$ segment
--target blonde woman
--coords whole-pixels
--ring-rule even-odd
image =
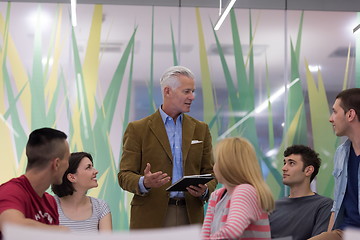
[[[274,207],[274,200],[269,188],[263,179],[254,148],[248,141],[242,138],[228,138],[219,142],[215,150],[215,159],[214,172],[218,182],[224,184],[222,188],[217,190],[211,194],[207,211],[202,230],[202,239],[255,239],[260,240],[271,239],[270,229],[268,217],[268,213],[272,211]]]

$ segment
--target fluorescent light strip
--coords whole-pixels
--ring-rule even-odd
[[[219,18],[214,28],[214,30],[218,31],[221,26],[223,22],[233,6],[235,4],[236,0],[230,0],[229,4],[228,5],[225,10]]]
[[[220,1],[219,4],[219,16],[221,16],[222,10],[222,0],[218,0]]]
[[[76,9],[77,0],[71,0],[71,16],[72,26],[75,27],[77,26],[77,22]]]
[[[272,103],[286,92],[284,87],[282,88],[281,88],[273,94],[267,99],[252,111],[245,116],[240,120],[237,122],[230,128],[226,131],[220,136],[219,135],[218,140],[220,140],[224,138],[243,123],[249,118],[255,114],[258,114],[267,108],[269,100]],[[301,79],[298,78],[296,79],[286,86],[287,89],[291,88],[291,87]]]

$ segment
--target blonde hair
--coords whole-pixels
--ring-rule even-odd
[[[230,186],[236,186],[242,184],[251,184],[256,190],[260,205],[263,210],[270,213],[274,208],[274,199],[270,190],[263,178],[254,148],[250,142],[243,138],[226,138],[218,143],[215,150],[215,158],[218,170],[226,182]]]

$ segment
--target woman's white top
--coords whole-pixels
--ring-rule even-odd
[[[61,206],[59,197],[55,195],[55,199],[57,204],[59,216],[59,221],[60,225],[63,225],[68,227],[71,231],[82,232],[91,232],[98,231],[99,229],[99,221],[105,216],[111,212],[109,207],[108,205],[104,200],[91,197],[90,196],[90,200],[92,205],[92,216],[89,218],[85,220],[73,220],[66,217],[63,211]]]

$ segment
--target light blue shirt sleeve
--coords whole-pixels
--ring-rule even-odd
[[[139,183],[138,183],[140,191],[142,194],[148,193],[149,191],[144,185],[144,176],[141,176],[139,180]]]
[[[205,191],[201,196],[201,199],[204,200],[208,194],[209,191],[207,187]]]

